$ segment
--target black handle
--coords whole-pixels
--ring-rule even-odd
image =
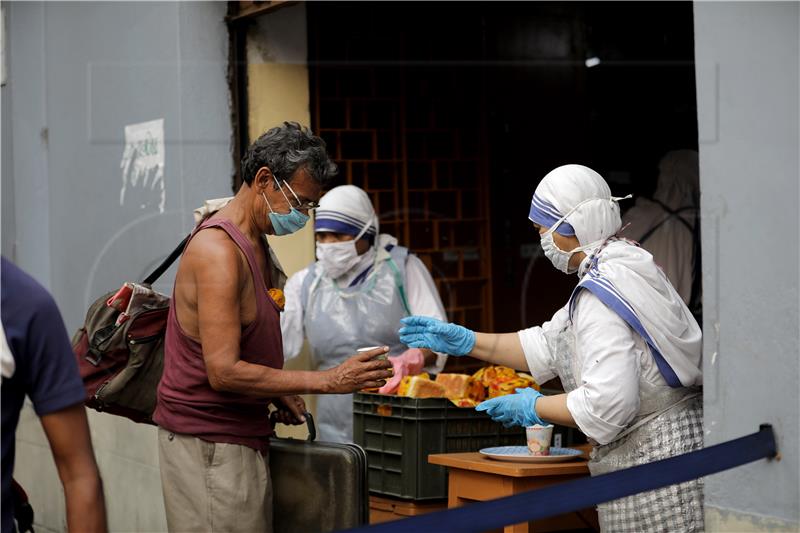
[[[308,431],[308,436],[306,440],[309,442],[313,442],[316,439],[317,433],[313,417],[309,412],[305,411],[303,415],[305,418]],[[270,415],[270,420],[273,426],[277,423],[277,411],[273,411]]]
[[[304,417],[305,415],[308,430],[309,434],[307,439],[310,443],[316,439],[317,433],[313,417],[310,412],[304,412]]]

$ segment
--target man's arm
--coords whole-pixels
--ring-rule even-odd
[[[199,242],[203,246],[188,250],[189,267],[193,270],[197,292],[197,310],[199,334],[210,385],[216,390],[234,392],[257,397],[272,397],[308,393],[349,393],[365,388],[380,387],[391,374],[389,361],[371,361],[372,357],[385,351],[380,349],[355,356],[337,367],[324,371],[285,371],[243,361],[240,357],[241,322],[239,300],[245,276],[250,276],[239,256],[238,248],[228,237],[202,231],[195,239],[206,237]]]
[[[85,409],[81,403],[58,411],[44,415],[40,419],[51,448],[52,452],[65,495],[68,532],[88,533],[103,532],[107,531],[104,497],[100,475],[95,461]]]

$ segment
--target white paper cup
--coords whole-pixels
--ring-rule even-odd
[[[368,351],[372,351],[376,349],[382,348],[384,346],[372,346],[370,347],[366,347],[358,348],[357,351],[359,353],[367,352]],[[387,360],[389,354],[385,353],[380,354],[375,356],[374,355],[373,360]]]
[[[553,429],[553,425],[545,425],[547,426],[537,425],[526,427],[527,445],[529,453],[534,456],[544,456],[549,455],[549,452]]]

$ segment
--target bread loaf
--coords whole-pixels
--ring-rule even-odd
[[[465,374],[444,373],[437,375],[436,382],[443,386],[445,390],[445,396],[448,398],[463,398],[467,397],[470,388],[470,384],[472,380],[471,376]]]
[[[403,393],[402,395],[413,398],[445,398],[445,387],[441,384],[430,380],[429,378],[421,376],[406,376],[401,384],[402,391],[398,389],[398,394]]]

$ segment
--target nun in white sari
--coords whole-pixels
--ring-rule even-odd
[[[485,402],[477,407],[508,426],[551,422],[580,428],[594,446],[589,469],[595,475],[671,457],[702,447],[701,349],[702,334],[697,322],[650,254],[633,243],[615,237],[621,226],[618,204],[602,176],[582,165],[566,165],[553,170],[541,182],[534,193],[529,218],[541,236],[542,248],[555,267],[568,274],[577,273],[580,281],[566,304],[542,325],[509,334],[486,334],[423,317],[406,317],[400,338],[406,345],[472,357],[529,371],[540,384],[559,376],[566,393],[544,397],[531,388]],[[598,506],[602,531],[703,531],[702,483],[698,480],[628,497]]]

